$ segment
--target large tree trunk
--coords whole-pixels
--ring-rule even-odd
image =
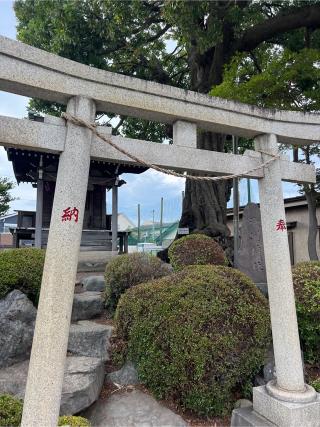
[[[309,224],[308,235],[308,248],[309,256],[310,260],[319,260],[316,247],[318,228],[318,224],[316,212],[316,194],[317,194],[311,186],[310,190],[305,191],[306,198],[308,205]]]
[[[189,227],[190,232],[201,232],[216,239],[228,253],[228,257],[231,257],[231,243],[230,232],[226,224],[226,212],[227,202],[230,197],[232,180],[215,182],[205,181],[196,181],[187,179],[186,184],[182,215],[180,220],[179,227]],[[198,148],[214,151],[224,151],[225,136],[221,134],[217,134],[210,132],[203,132],[198,135]]]

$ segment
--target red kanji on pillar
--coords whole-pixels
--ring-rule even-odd
[[[62,221],[71,221],[74,217],[74,221],[77,222],[78,222],[78,219],[79,211],[75,206],[72,210],[71,207],[67,207],[69,208],[64,209],[61,217]]]
[[[276,224],[276,230],[278,231],[282,231],[286,230],[286,224],[284,220],[282,219],[280,219]]]

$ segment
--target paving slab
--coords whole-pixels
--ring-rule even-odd
[[[122,392],[111,395],[108,399],[99,401],[86,411],[84,415],[88,418],[94,427],[184,427],[188,426],[181,416],[176,414],[156,401],[153,397],[139,390],[134,390],[130,392]]]

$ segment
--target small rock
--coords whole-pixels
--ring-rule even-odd
[[[86,357],[67,357],[66,366],[62,393],[60,411],[60,415],[72,415],[87,408],[98,399],[104,380],[104,365],[101,359]],[[22,399],[24,398],[29,361],[25,361],[0,370],[0,394],[8,393]]]
[[[265,362],[263,369],[263,376],[265,383],[267,383],[272,380],[276,378],[276,372],[275,363],[273,355]]]
[[[99,358],[105,361],[109,360],[109,356],[108,352],[110,345],[110,338],[112,334],[113,328],[112,326],[99,324],[91,321],[79,321],[79,322],[71,325],[69,335],[68,350],[74,355],[79,355]]]
[[[14,290],[4,298],[0,300],[0,368],[12,365],[29,357],[31,349],[35,322],[36,314],[36,309],[26,295],[18,290]]]
[[[102,314],[104,309],[104,304],[102,296],[100,292],[87,291],[79,294],[75,294],[74,296],[72,314],[72,321],[82,320],[86,320],[98,316]]]
[[[101,276],[95,275],[93,276],[89,276],[82,279],[80,283],[85,291],[94,291],[103,292],[105,289],[105,283],[104,276]]]
[[[240,399],[236,401],[234,407],[235,409],[239,408],[252,407],[252,402],[247,399]]]
[[[107,381],[111,383],[115,383],[123,386],[130,385],[135,385],[140,383],[138,378],[138,374],[133,363],[129,361],[127,361],[123,367],[119,370],[108,374],[107,377]]]
[[[88,410],[84,415],[91,423],[94,427],[157,427],[161,426],[172,427],[187,427],[187,423],[183,419],[183,418],[160,404],[151,396],[138,390],[134,390],[131,392],[117,393],[112,395],[108,399],[99,401]]]

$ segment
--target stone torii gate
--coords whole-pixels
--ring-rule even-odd
[[[319,141],[320,116],[293,112],[277,112],[223,100],[176,88],[111,73],[80,64],[0,36],[0,90],[66,104],[68,114],[93,123],[96,111],[111,112],[173,124],[173,146],[119,137],[111,137],[112,141],[132,154],[160,167],[206,175],[238,174],[255,169],[278,153],[278,142],[305,145]],[[90,130],[61,119],[46,117],[43,123],[0,116],[0,144],[4,146],[60,154],[59,166],[38,311],[29,369],[22,421],[22,427],[56,427],[59,410],[76,272],[89,170],[90,158],[125,163],[134,163],[131,159],[96,137]],[[236,425],[319,426],[320,402],[316,391],[305,384],[300,349],[286,229],[278,229],[277,224],[285,218],[281,181],[315,183],[315,171],[313,166],[292,163],[282,155],[267,165],[243,176],[259,179],[259,187],[264,245],[277,379],[266,386],[254,388],[253,411],[249,415],[238,410],[234,414],[232,423]],[[247,151],[244,156],[200,150],[196,146],[197,128],[254,138],[256,151]],[[69,207],[70,220],[63,220]],[[98,128],[98,132],[104,133],[104,128]]]

